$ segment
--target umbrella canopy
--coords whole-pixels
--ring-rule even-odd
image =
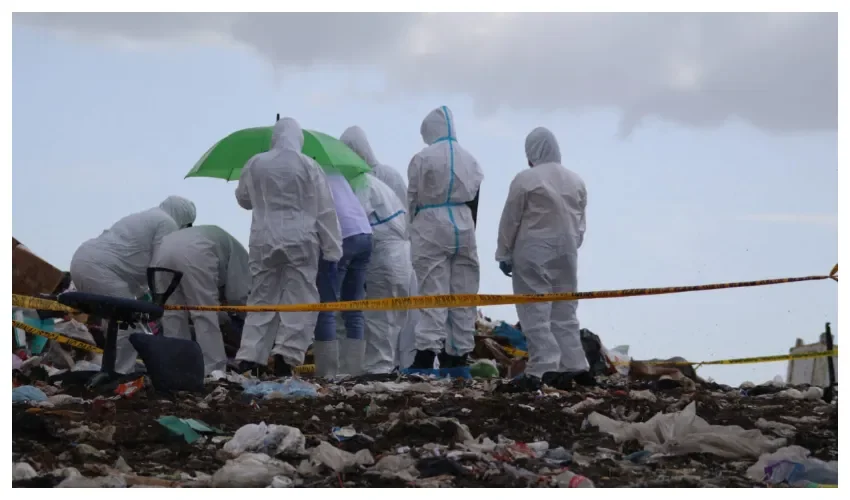
[[[185,177],[206,177],[223,179],[227,181],[238,180],[241,170],[248,160],[255,155],[270,150],[272,127],[256,127],[237,131],[220,140],[209,149],[194,166]],[[302,153],[312,158],[328,173],[340,173],[350,182],[362,174],[372,171],[371,167],[345,144],[333,137],[324,133],[303,129],[304,142]]]

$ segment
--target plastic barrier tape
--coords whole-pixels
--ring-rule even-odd
[[[397,310],[505,305],[544,302],[661,295],[736,288],[754,287],[830,279],[837,281],[837,264],[828,275],[823,275],[689,286],[628,289],[601,291],[528,295],[482,295],[473,294],[422,296],[354,301],[310,304],[295,304],[244,306],[178,305],[166,305],[165,309],[169,310],[243,312],[301,312],[363,310]],[[61,311],[70,311],[67,307],[55,302],[13,294],[13,307]]]
[[[13,320],[12,323],[14,328],[19,328],[32,335],[37,335],[42,336],[54,341],[79,349],[98,354],[103,354],[103,350],[100,348],[73,338],[39,329],[22,322]],[[293,372],[299,374],[311,374],[315,372],[315,365],[301,365],[293,368]]]
[[[101,348],[79,340],[52,332],[48,332],[31,326],[23,322],[13,320],[12,323],[14,328],[18,328],[32,335],[36,335],[48,338],[48,339],[79,349],[98,354],[103,354],[103,350]]]
[[[647,365],[674,366],[701,365],[699,366],[714,365],[748,364],[787,361],[801,359],[811,359],[831,356],[838,357],[838,350],[834,349],[829,351],[794,354],[790,354],[744,358],[709,361],[698,362],[692,361],[645,361],[641,360],[623,361],[609,361],[609,363],[616,365],[629,365],[632,361]],[[503,350],[511,356],[521,358],[527,358],[529,353],[507,346],[502,346]]]

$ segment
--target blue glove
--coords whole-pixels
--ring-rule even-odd
[[[512,264],[509,262],[504,261],[499,263],[499,267],[500,269],[506,276],[511,277],[512,275]]]

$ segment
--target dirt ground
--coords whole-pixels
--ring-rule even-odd
[[[434,485],[460,487],[520,487],[542,485],[560,469],[533,457],[495,457],[534,475],[492,474],[492,467],[424,456],[422,449],[433,444],[455,447],[456,433],[453,425],[433,426],[399,425],[384,433],[380,427],[392,413],[419,407],[429,416],[454,418],[468,427],[472,436],[503,437],[522,443],[547,441],[550,449],[562,446],[574,455],[568,469],[591,479],[597,487],[758,487],[743,474],[756,459],[730,460],[707,454],[666,457],[650,464],[633,463],[624,457],[643,448],[636,442],[615,443],[612,438],[583,423],[591,410],[612,417],[627,415],[635,422],[645,421],[657,413],[681,410],[689,401],[697,401],[697,414],[712,424],[735,425],[751,430],[759,418],[781,422],[786,417],[807,417],[787,443],[807,447],[815,458],[837,460],[837,406],[815,401],[736,396],[732,390],[725,392],[701,388],[687,395],[679,389],[655,390],[657,402],[631,399],[627,391],[647,388],[647,384],[612,384],[596,389],[592,396],[605,401],[589,411],[569,414],[563,409],[585,400],[591,393],[581,389],[553,396],[540,393],[506,394],[476,390],[480,382],[455,382],[452,389],[437,396],[414,393],[371,395],[320,394],[318,398],[255,400],[244,396],[240,385],[222,381],[207,385],[208,393],[221,386],[228,390],[226,399],[204,401],[204,395],[160,395],[147,388],[128,398],[72,404],[52,409],[13,405],[13,462],[28,462],[40,474],[37,478],[12,482],[15,487],[53,487],[63,479],[48,472],[65,467],[74,467],[87,476],[97,476],[102,465],[112,467],[121,456],[136,476],[175,480],[199,473],[213,474],[224,465],[220,441],[190,444],[170,434],[155,420],[167,415],[198,419],[230,436],[246,423],[280,424],[298,428],[306,437],[308,450],[324,440],[352,453],[368,448],[377,462],[385,454],[399,453],[403,447],[419,462],[420,478],[433,476]],[[402,479],[371,476],[362,469],[305,478],[302,487],[400,487],[412,485]],[[94,430],[114,425],[113,443],[89,435],[84,442],[102,452],[97,456],[80,452],[82,439],[65,433],[84,424]],[[338,442],[331,433],[332,428],[351,425],[359,435]],[[301,458],[282,458],[297,467]],[[68,390],[88,400],[96,396]]]

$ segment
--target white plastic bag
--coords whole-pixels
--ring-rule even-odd
[[[711,425],[696,415],[696,404],[692,401],[685,409],[679,412],[667,414],[659,413],[646,422],[632,423],[617,421],[595,412],[588,417],[589,424],[596,426],[601,431],[611,435],[617,443],[635,439],[644,445],[645,449],[654,453],[684,454],[691,453],[710,453],[726,458],[757,457],[765,453],[774,451],[786,444],[786,438],[771,439],[765,436],[758,430],[745,430],[738,426]]]
[[[306,440],[300,429],[281,425],[267,425],[262,421],[260,424],[248,424],[240,428],[228,442],[224,444],[223,450],[232,456],[237,456],[247,451],[266,453],[273,455],[284,454],[298,456],[306,454],[305,447]]]
[[[212,476],[212,487],[219,487],[248,488],[255,487],[265,487],[270,485],[276,476],[291,476],[295,474],[295,467],[285,462],[274,459],[263,453],[245,453],[234,459],[230,460]]]

